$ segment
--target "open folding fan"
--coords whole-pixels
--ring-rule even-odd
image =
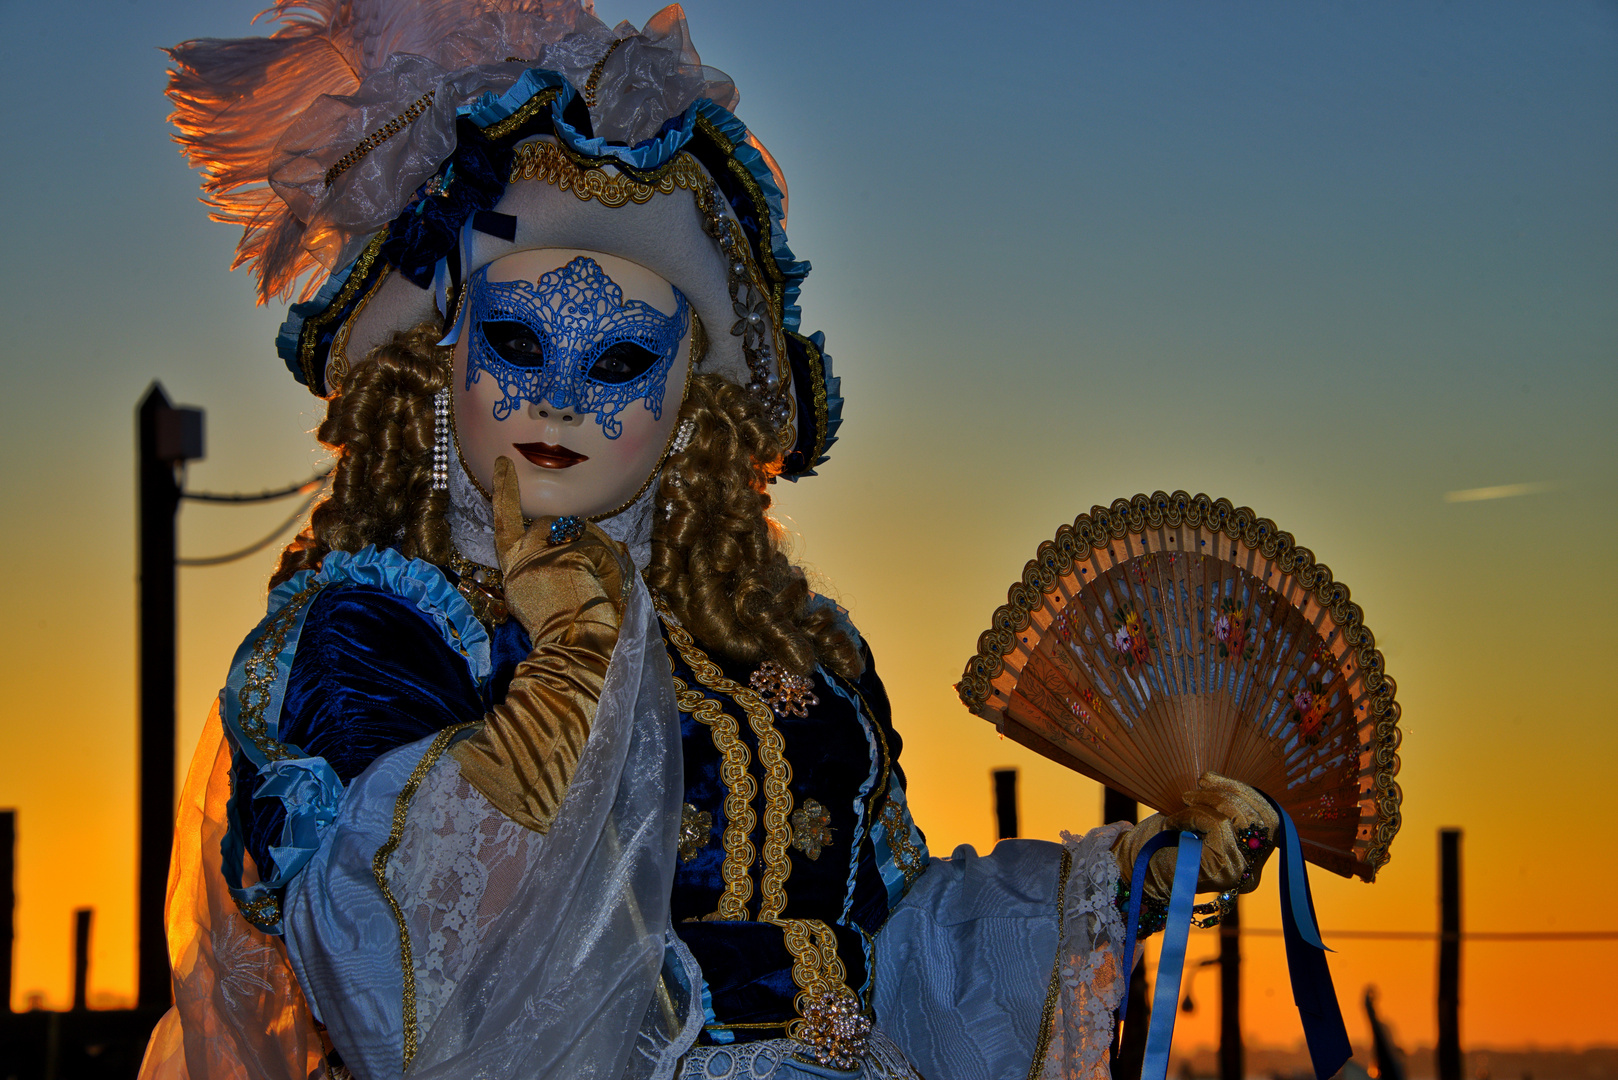
[[[1223,499],[1158,492],[1094,508],[1041,546],[983,635],[958,687],[962,701],[1009,737],[1162,812],[1176,811],[1203,771],[1212,770],[1270,794],[1294,820],[1306,859],[1337,873],[1372,881],[1400,824],[1395,685],[1348,589],[1277,525]]]
[[[1351,1052],[1312,910],[1304,858],[1339,874],[1373,880],[1400,825],[1395,687],[1349,590],[1273,522],[1222,499],[1160,492],[1093,508],[1040,547],[983,634],[957,689],[967,706],[1018,742],[1163,812],[1177,811],[1207,769],[1264,792],[1281,812],[1277,839],[1283,927],[1293,990],[1318,1078],[1334,1076]],[[1163,832],[1149,842],[1134,865],[1137,881],[1155,849],[1179,844],[1142,1075],[1161,1080],[1166,1074],[1201,848],[1200,836]],[[1131,898],[1126,952],[1132,950],[1143,899],[1138,889]]]

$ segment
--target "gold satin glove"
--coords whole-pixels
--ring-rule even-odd
[[[1168,815],[1154,814],[1122,836],[1114,849],[1124,880],[1128,882],[1138,853],[1158,832],[1190,830],[1204,835],[1197,892],[1251,891],[1258,886],[1263,864],[1272,850],[1280,819],[1267,800],[1253,788],[1209,771],[1202,774],[1196,791],[1184,793],[1185,808]],[[1171,847],[1155,852],[1147,867],[1146,895],[1166,902],[1172,889],[1175,850]],[[1256,852],[1237,834],[1255,824],[1263,830],[1264,842]]]
[[[549,531],[556,518],[542,517],[524,530],[518,483],[511,462],[502,456],[496,462],[494,510],[496,546],[508,609],[531,636],[531,651],[515,670],[504,700],[488,712],[481,726],[449,749],[467,781],[513,821],[541,833],[547,832],[565,796],[586,743],[621,623],[625,559],[618,544],[590,523],[575,540],[552,544]]]

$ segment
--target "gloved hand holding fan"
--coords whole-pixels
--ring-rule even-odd
[[[1132,867],[1144,846],[1159,833],[1189,831],[1204,837],[1196,891],[1219,893],[1225,901],[1231,896],[1257,889],[1263,866],[1273,848],[1280,818],[1262,795],[1247,786],[1209,771],[1202,774],[1196,790],[1185,793],[1183,808],[1170,814],[1154,813],[1121,837],[1114,851],[1118,858],[1122,880],[1131,884]],[[1150,859],[1145,885],[1147,895],[1166,904],[1171,894],[1176,861],[1172,852],[1163,848]],[[1215,902],[1202,925],[1215,925],[1224,907]]]
[[[1350,1054],[1308,894],[1305,859],[1338,874],[1373,880],[1399,827],[1398,720],[1395,686],[1350,591],[1277,525],[1229,502],[1182,492],[1141,495],[1091,510],[1041,546],[984,632],[957,688],[964,703],[1007,736],[1159,811],[1122,838],[1117,849],[1123,879],[1131,883],[1132,941],[1144,896],[1169,905],[1158,987],[1178,986],[1178,966],[1191,917],[1193,892],[1218,892],[1219,899],[1195,909],[1212,926],[1236,894],[1256,889],[1267,853],[1279,850],[1283,918],[1295,994],[1320,1080],[1335,1073]],[[1173,991],[1167,1009],[1154,1008],[1146,1077],[1166,1069]]]

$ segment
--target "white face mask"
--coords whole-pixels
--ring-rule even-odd
[[[616,512],[641,492],[659,467],[677,421],[690,366],[691,316],[685,298],[664,278],[637,264],[613,255],[576,249],[542,248],[512,253],[471,274],[468,285],[468,317],[454,351],[455,434],[469,476],[488,491],[498,456],[509,457],[517,468],[524,514],[598,517]]]

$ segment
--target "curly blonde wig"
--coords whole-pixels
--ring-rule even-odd
[[[401,332],[369,353],[350,373],[331,402],[316,436],[336,457],[330,493],[314,510],[308,528],[285,549],[271,581],[272,588],[301,570],[317,568],[328,551],[356,552],[367,545],[394,547],[406,556],[444,565],[452,550],[446,517],[447,492],[432,490],[435,394],[450,383],[452,350],[436,346],[443,330],[434,320]]]
[[[839,626],[835,611],[825,604],[812,606],[805,576],[782,552],[780,527],[766,514],[772,502],[766,486],[782,467],[775,430],[755,396],[718,375],[692,375],[680,419],[696,426],[688,446],[668,460],[659,492],[660,515],[654,528],[651,560],[645,574],[649,585],[660,593],[681,623],[708,649],[748,666],[770,658],[796,674],[807,674],[817,661],[846,678],[857,677],[863,666],[857,647]]]
[[[781,550],[780,527],[768,517],[767,483],[780,470],[781,458],[774,429],[756,398],[718,375],[693,375],[679,417],[695,426],[687,447],[668,460],[657,503],[664,509],[654,523],[647,583],[662,595],[677,619],[711,652],[748,666],[770,658],[796,674],[806,674],[818,662],[845,677],[858,677],[863,667],[859,652],[828,605],[810,606],[807,581]],[[392,546],[406,556],[447,565],[453,550],[446,520],[447,492],[432,490],[434,395],[451,380],[451,350],[437,345],[443,331],[435,321],[396,334],[354,367],[331,402],[317,437],[336,455],[331,494],[315,508],[309,527],[284,550],[271,587],[303,569],[317,568],[328,551]]]

